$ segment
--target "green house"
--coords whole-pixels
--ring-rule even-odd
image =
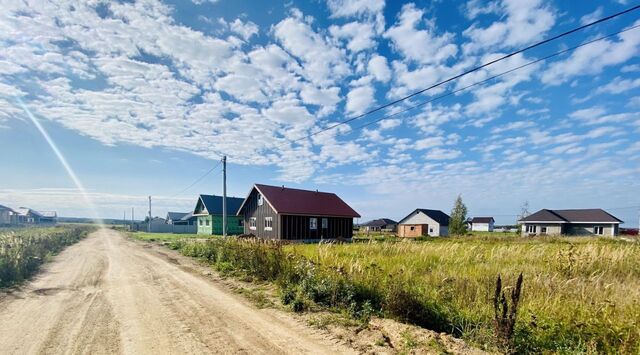
[[[223,235],[223,200],[222,196],[208,195],[199,195],[199,197],[193,215],[197,217],[197,233],[209,235]],[[244,199],[233,197],[227,197],[227,231],[228,235],[238,235],[244,233],[243,217],[235,216]]]

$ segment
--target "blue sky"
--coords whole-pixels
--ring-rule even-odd
[[[17,102],[21,99],[53,138],[89,192],[102,217],[118,217],[135,206],[137,217],[146,213],[146,196],[154,196],[153,215],[192,209],[197,193],[221,193],[221,176],[218,169],[185,193],[178,193],[216,164],[222,154],[229,157],[229,195],[244,197],[255,182],[336,192],[366,218],[400,218],[417,208],[435,208],[449,212],[456,196],[461,193],[471,215],[493,215],[499,223],[513,223],[522,203],[528,200],[531,211],[543,208],[605,208],[631,225],[637,225],[640,190],[640,29],[633,29],[363,128],[362,125],[568,47],[640,24],[638,11],[513,57],[383,111],[306,139],[309,134],[423,88],[516,49],[631,6],[628,1],[471,1],[399,2],[348,0],[266,2],[211,0],[175,1],[1,1],[0,37],[0,204],[58,211],[61,216],[88,216],[85,202],[43,138]]]

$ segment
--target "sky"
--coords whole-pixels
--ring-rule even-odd
[[[86,201],[26,111],[44,127],[86,189],[102,218],[142,216],[148,214],[147,196],[152,196],[152,215],[193,210],[198,194],[222,194],[221,156],[228,156],[228,196],[245,197],[254,182],[335,192],[362,215],[360,222],[375,218],[400,219],[418,207],[451,211],[455,197],[461,195],[471,216],[493,216],[498,224],[513,224],[525,200],[531,212],[543,208],[603,208],[626,222],[625,226],[637,226],[640,203],[640,33],[640,11],[636,11],[525,52],[381,110],[325,131],[321,131],[515,50],[634,5],[631,1],[496,0],[388,2],[381,0],[249,1],[227,0],[58,1],[0,0],[0,205],[58,211],[59,216],[89,216]],[[553,53],[625,29],[629,30],[444,97],[437,98]],[[215,166],[214,171],[190,188],[186,188]]]

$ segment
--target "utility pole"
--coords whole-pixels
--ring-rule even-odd
[[[148,232],[151,232],[151,221],[152,217],[151,206],[151,196],[148,197],[149,201],[149,213],[148,228]]]
[[[227,157],[223,156],[222,160],[223,170],[223,220],[223,236],[226,237],[227,235],[227,213],[226,192],[226,161]]]
[[[133,231],[134,221],[134,209],[132,206],[131,211],[131,226],[130,230]]]
[[[123,218],[122,222],[123,224],[123,228],[125,227],[126,223],[126,210],[124,210],[123,213]]]

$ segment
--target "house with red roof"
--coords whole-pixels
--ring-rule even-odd
[[[323,192],[290,188],[282,186],[274,186],[255,184],[250,191],[238,210],[237,215],[244,219],[244,228],[245,234],[251,234],[260,238],[284,240],[313,240],[342,238],[347,239],[351,238],[353,233],[353,218],[360,218],[359,214],[334,193]]]

